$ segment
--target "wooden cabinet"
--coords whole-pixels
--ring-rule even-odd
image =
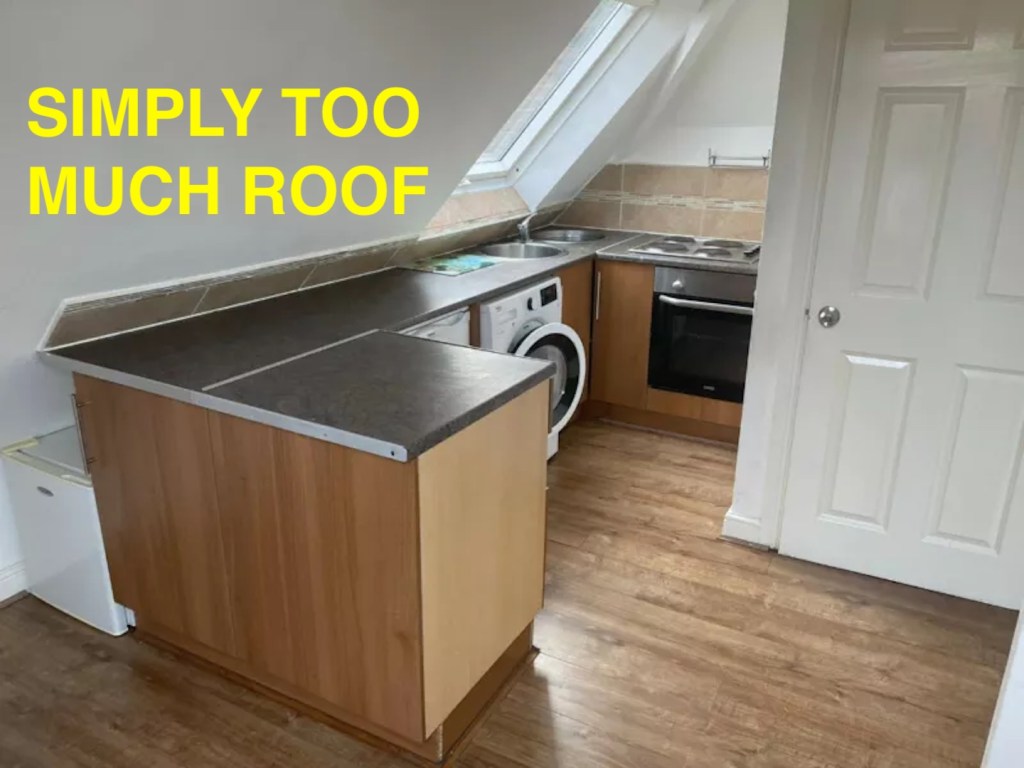
[[[76,375],[76,390],[91,467],[93,484],[100,511],[105,548],[117,600],[128,607],[142,606],[159,623],[224,653],[234,653],[235,638],[227,586],[226,559],[221,537],[217,492],[206,412],[192,406]]]
[[[591,397],[597,401],[639,409],[646,408],[649,342],[651,323],[654,271],[652,266],[636,263],[597,260],[596,264],[593,351],[591,381]]]
[[[699,421],[722,426],[739,428],[741,419],[742,406],[738,403],[695,396],[681,393],[650,389],[647,398],[647,409],[653,412]]]
[[[563,301],[562,316],[564,323],[572,328],[579,335],[585,351],[588,368],[592,365],[591,327],[593,311],[594,290],[593,286],[594,262],[588,258],[556,273],[562,284]],[[590,377],[588,372],[581,404],[586,401],[589,395],[589,383]]]
[[[116,599],[136,611],[140,631],[227,668],[249,680],[433,759],[439,758],[442,726],[512,645],[520,644],[542,602],[544,577],[547,384],[540,385],[406,464],[83,376],[75,376],[84,435],[93,462],[93,478]],[[458,721],[468,723],[472,715],[459,711]]]
[[[595,269],[595,295],[590,387],[592,413],[643,426],[734,443],[738,441],[742,406],[735,403],[648,388],[647,382],[655,267],[647,264],[598,260]]]

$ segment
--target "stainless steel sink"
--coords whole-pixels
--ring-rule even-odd
[[[534,243],[523,243],[513,242],[487,245],[473,249],[473,253],[501,258],[514,259],[546,258],[566,255],[564,250],[553,246]]]
[[[607,234],[599,231],[582,229],[551,228],[533,233],[532,239],[541,242],[576,243],[582,243],[598,241],[606,238]]]

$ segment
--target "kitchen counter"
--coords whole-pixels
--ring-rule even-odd
[[[504,262],[460,277],[393,269],[134,332],[46,351],[46,358],[74,371],[81,446],[88,455],[115,600],[135,610],[138,635],[202,658],[247,683],[439,765],[531,651],[533,619],[543,605],[547,460],[554,363],[404,335],[400,330],[563,273],[568,321],[590,330],[592,281],[588,264],[562,271],[629,235],[619,233],[601,242],[569,246],[564,257]],[[619,303],[620,315],[636,316],[636,304]]]
[[[418,372],[407,367],[413,360],[393,357],[398,343],[374,331],[398,331],[530,284],[636,234],[612,232],[608,241],[562,246],[568,253],[555,258],[507,261],[456,277],[402,269],[391,269],[158,326],[42,352],[49,361],[68,370],[403,461],[425,449],[451,425],[465,426],[511,398],[500,394],[522,391],[537,376],[548,377],[547,365],[539,375],[536,362],[507,358],[476,350],[426,352],[433,342],[411,343],[402,350],[416,350],[415,362],[423,367]],[[478,403],[451,377],[445,387],[418,387],[447,364],[455,365],[451,373],[482,389]],[[381,382],[405,378],[409,389],[393,417],[386,417]],[[332,378],[336,388],[351,388],[344,398],[328,395]],[[319,378],[300,394],[301,373]],[[395,420],[412,419],[407,433],[395,428]],[[340,349],[371,333],[369,340],[347,351]]]
[[[255,419],[273,425],[276,418],[301,421],[323,429],[319,435],[333,442],[402,460],[410,460],[550,377],[554,371],[554,364],[381,331],[376,331],[351,341],[210,390],[213,395],[245,409],[259,409],[264,417]]]

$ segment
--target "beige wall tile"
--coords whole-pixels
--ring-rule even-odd
[[[196,312],[205,312],[292,291],[298,289],[314,269],[314,265],[308,262],[291,268],[271,270],[238,276],[231,280],[209,286],[208,291],[196,308]]]
[[[452,195],[428,224],[427,232],[442,232],[449,229],[464,227],[474,222],[492,219],[528,215],[529,209],[525,202],[513,188],[502,188],[478,192]]]
[[[562,216],[558,219],[558,223],[562,225],[588,226],[603,228],[618,228],[620,224],[620,215],[621,203],[585,200],[577,200],[571,204]]]
[[[764,223],[764,213],[751,211],[739,211],[720,209],[706,209],[703,213],[700,228],[700,236],[756,241],[761,241]]]
[[[500,215],[525,215],[529,213],[530,208],[514,187],[506,187],[496,191],[500,196],[501,202]]]
[[[317,264],[306,281],[304,287],[310,287],[340,280],[357,275],[381,269],[387,265],[396,251],[396,244],[389,244],[381,246],[359,250],[329,261],[325,261]]]
[[[699,197],[704,195],[705,181],[708,169],[701,167],[679,166],[628,165],[624,166],[623,191],[628,194],[643,195],[669,195],[681,197]]]
[[[392,264],[402,264],[450,252],[471,245],[466,232],[457,232],[428,237],[406,244],[396,253],[391,261]]]
[[[464,202],[465,218],[459,223],[476,221],[513,215],[518,212],[525,212],[526,208],[525,204],[514,190],[506,188],[462,195],[461,198]]]
[[[518,218],[510,221],[490,223],[467,232],[457,248],[467,248],[489,242],[514,236],[517,231]]]
[[[693,235],[699,234],[701,209],[676,206],[654,205],[640,205],[624,203],[622,207],[622,228],[628,230],[636,230],[659,233]]]
[[[157,292],[144,290],[133,296],[127,295],[73,305],[55,325],[46,346],[67,344],[151,324],[187,317],[195,311],[211,311],[299,289],[336,281],[431,255],[471,248],[475,245],[515,235],[516,223],[526,212],[526,204],[513,189],[488,191],[470,202],[464,201],[452,209],[459,215],[486,216],[478,226],[461,226],[456,230],[419,239],[406,239],[299,262],[289,265],[257,269],[213,283],[209,279],[183,284],[176,289]],[[563,203],[545,209],[533,222],[535,227],[548,223],[569,205]],[[617,226],[619,204],[614,204],[615,221],[607,226]]]
[[[77,309],[70,308],[57,323],[46,343],[47,348],[98,337],[143,326],[185,317],[191,314],[207,289],[203,286],[183,287],[178,291],[144,295],[137,298],[108,303],[96,302]]]
[[[622,180],[623,166],[619,165],[607,165],[599,171],[595,177],[586,185],[585,189],[592,191],[605,191],[618,192],[622,190]]]
[[[568,208],[571,203],[567,202],[553,205],[540,210],[531,223],[531,228],[536,229],[553,224]]]
[[[705,197],[734,201],[764,202],[767,196],[768,182],[768,171],[757,169],[708,169],[707,183],[705,189]]]
[[[462,203],[459,197],[449,197],[426,226],[427,230],[439,230],[447,228],[451,226],[462,217]]]

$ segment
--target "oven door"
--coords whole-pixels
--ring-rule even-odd
[[[655,293],[654,300],[650,349],[648,383],[653,388],[742,403],[753,312],[750,305],[678,297],[664,293]]]

